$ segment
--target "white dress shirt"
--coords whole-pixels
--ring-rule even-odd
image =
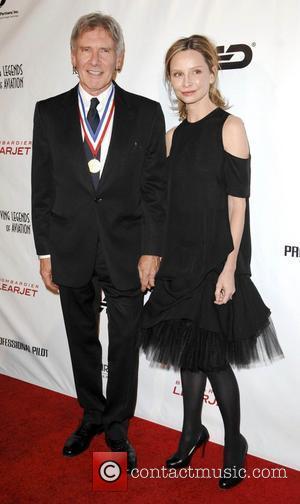
[[[98,98],[99,102],[97,109],[100,118],[100,120],[104,111],[106,104],[111,92],[113,84],[110,85],[105,91],[101,93],[97,96],[93,96],[83,89],[83,88],[79,83],[79,89],[84,107],[86,116],[87,116],[90,106],[92,98]],[[101,145],[101,157],[102,165],[103,167],[107,156],[109,146],[111,138],[114,116],[114,110],[112,116]],[[40,255],[39,258],[49,258],[50,254],[45,255]],[[81,125],[82,139],[84,142],[84,131]],[[78,100],[79,102],[79,95]]]
[[[98,98],[99,102],[97,109],[100,119],[101,119],[103,113],[108,99],[112,89],[112,84],[103,92],[97,96],[93,96],[88,93],[84,90],[79,83],[79,89],[82,99],[85,111],[86,116],[87,116],[90,106],[92,98]],[[101,146],[101,155],[102,167],[104,165],[107,155],[111,137],[114,115],[114,110]],[[84,139],[84,134],[83,129],[81,126],[83,141]]]

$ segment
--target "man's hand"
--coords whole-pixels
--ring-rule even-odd
[[[52,273],[51,262],[51,258],[41,258],[40,261],[40,274],[42,278],[46,288],[52,292],[52,293],[59,294],[59,287],[55,284],[52,281]]]
[[[139,258],[138,268],[141,285],[142,292],[144,292],[148,289],[151,289],[155,284],[155,277],[160,265],[161,258],[157,256],[148,255],[144,255]]]

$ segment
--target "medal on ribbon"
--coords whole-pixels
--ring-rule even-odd
[[[95,158],[92,158],[88,163],[88,165],[90,173],[98,173],[100,170],[100,173],[102,168],[101,164],[101,161]]]
[[[111,120],[114,110],[115,105],[114,98],[115,88],[112,84],[112,89],[105,106],[103,113],[96,131],[93,132],[86,115],[82,98],[79,89],[78,89],[80,122],[84,133],[84,139],[90,151],[92,158],[88,163],[89,170],[92,175],[99,172],[99,177],[101,174],[102,166],[102,162],[97,158],[104,138]]]

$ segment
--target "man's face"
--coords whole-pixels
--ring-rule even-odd
[[[79,75],[80,85],[91,95],[96,96],[108,88],[115,74],[117,68],[121,68],[123,59],[123,54],[117,55],[115,42],[107,31],[102,26],[83,33],[79,36],[71,53],[72,64],[76,69]]]

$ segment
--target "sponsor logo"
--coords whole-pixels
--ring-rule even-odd
[[[5,64],[0,67],[0,90],[17,89],[24,87],[24,75],[23,64],[15,63],[11,64]]]
[[[0,291],[28,297],[35,297],[38,293],[39,289],[39,285],[35,283],[26,282],[15,280],[4,278],[0,278]]]
[[[231,44],[226,50],[224,45],[222,45],[217,47],[217,51],[219,56],[219,65],[222,70],[239,69],[243,68],[247,66],[251,63],[253,57],[253,53],[251,47],[245,44]]]
[[[13,349],[25,351],[39,357],[43,357],[47,358],[48,356],[48,349],[34,346],[30,345],[26,343],[15,340],[2,337],[0,337],[0,345]]]
[[[30,154],[31,153],[32,145],[32,141],[30,140],[0,140],[0,156],[25,156]]]
[[[203,396],[203,400],[205,404],[212,405],[217,405],[217,401],[216,401],[215,397],[211,388],[207,388]],[[176,380],[175,384],[173,388],[172,394],[181,396],[183,395],[182,390],[182,388],[180,380]]]
[[[27,235],[31,234],[31,224],[30,213],[25,211],[16,211],[0,209],[0,218],[5,224],[5,228],[6,232],[10,233],[27,234]]]
[[[106,298],[105,298],[103,290],[102,290],[100,285],[98,285],[95,289],[100,291],[99,304],[99,311],[102,312],[102,311],[107,309],[107,305]]]
[[[102,364],[101,370],[102,374],[102,377],[107,379],[108,377],[108,364]]]
[[[296,258],[300,258],[300,246],[290,245],[284,245],[284,255],[285,257]]]
[[[107,308],[107,303],[105,299],[104,299],[100,301],[100,311],[102,311],[102,310]]]
[[[19,15],[19,11],[14,9],[9,10],[5,11],[1,9],[3,8],[6,3],[7,0],[0,0],[0,20],[3,19],[18,17]],[[7,5],[6,6],[7,8]]]

